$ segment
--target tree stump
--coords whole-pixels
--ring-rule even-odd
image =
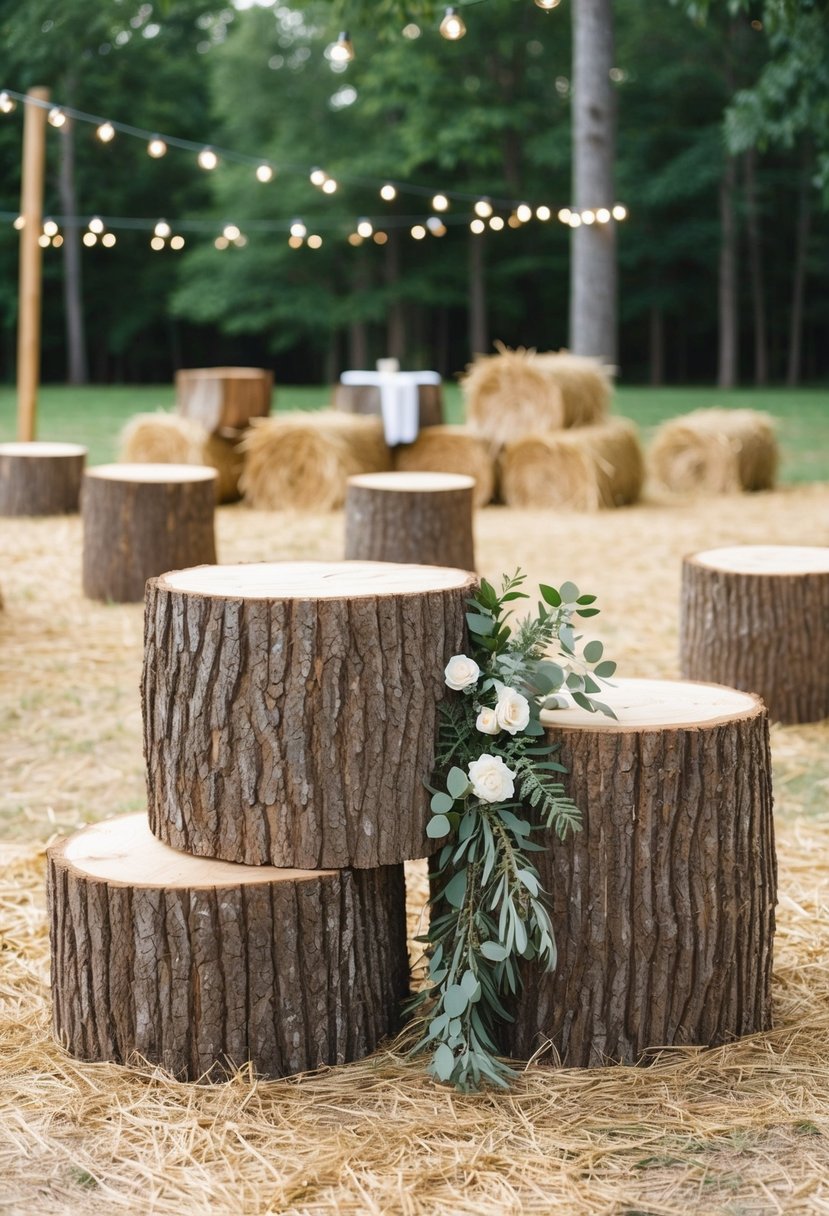
[[[92,468],[85,473],[82,497],[83,549],[82,577],[84,594],[91,599],[119,602],[142,601],[147,579],[167,571],[202,563],[215,563],[214,521],[216,470],[207,467],[165,464],[112,464]]]
[[[680,663],[683,677],[715,681],[758,694],[764,701],[772,719],[787,724],[817,721],[829,717],[829,548],[786,546],[743,546],[699,552],[683,561],[680,626]]]
[[[77,444],[34,442],[12,442],[0,444],[0,516],[44,516],[75,513],[79,510],[79,498],[87,449]]]
[[[619,721],[575,709],[545,714],[548,742],[561,744],[559,758],[570,774],[562,779],[583,816],[583,827],[562,843],[545,834],[548,850],[535,856],[544,886],[551,895],[559,962],[552,975],[527,964],[524,993],[510,1008],[517,1020],[506,1029],[506,1049],[524,1059],[546,1044],[564,1066],[595,1066],[610,1062],[637,1063],[652,1049],[675,1044],[713,1045],[770,1028],[772,954],[776,881],[770,759],[766,710],[755,696],[718,686],[654,680],[622,680],[603,697],[617,712]]]
[[[428,855],[436,846],[425,834],[437,729],[437,705],[445,694],[444,666],[464,646],[466,600],[475,585],[474,576],[458,570],[381,563],[307,562],[209,567],[180,571],[150,581],[147,591],[142,694],[150,824],[160,840],[191,853],[252,864],[317,867],[374,867]]]
[[[470,477],[449,474],[393,472],[353,476],[349,479],[346,500],[345,559],[438,565],[474,570],[474,546],[472,524],[475,481]]]
[[[191,857],[168,848],[150,834],[143,813],[92,825],[48,849],[54,1033],[72,1055],[87,1060],[126,1063],[136,1054],[184,1079],[215,1079],[250,1062],[258,1074],[274,1077],[362,1058],[398,1026],[400,1002],[408,992],[403,866],[364,871],[309,871],[243,866]]]
[[[366,415],[381,415],[381,391],[379,387],[370,385],[349,385],[337,384],[334,388],[332,403],[333,409],[350,413]],[[419,385],[418,390],[419,424],[420,428],[443,424],[443,402],[441,385]]]
[[[176,409],[180,415],[197,421],[211,433],[227,429],[236,430],[246,428],[252,418],[267,416],[270,412],[274,377],[272,370],[240,367],[215,367],[199,369],[181,369],[175,373]]]

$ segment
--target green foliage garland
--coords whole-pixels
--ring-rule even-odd
[[[551,971],[556,964],[556,949],[548,902],[531,855],[545,848],[531,838],[540,829],[554,829],[560,839],[580,826],[580,814],[559,780],[565,769],[553,757],[557,747],[544,744],[540,710],[562,706],[564,693],[585,711],[615,714],[595,697],[617,666],[603,657],[602,642],[590,641],[579,651],[572,618],[596,616],[595,595],[582,595],[572,582],[557,588],[541,585],[537,615],[523,620],[511,631],[508,604],[529,597],[519,589],[525,578],[520,572],[504,578],[500,594],[485,579],[468,605],[469,655],[454,656],[446,667],[446,683],[455,692],[443,701],[428,835],[435,839],[449,838],[439,854],[431,926],[423,941],[429,944],[428,982],[412,1003],[425,1029],[413,1051],[432,1050],[430,1073],[462,1090],[476,1089],[484,1081],[505,1087],[512,1070],[498,1058],[497,1025],[510,1018],[502,999],[520,991],[520,961],[534,959]],[[546,656],[553,643],[558,645],[557,662]]]

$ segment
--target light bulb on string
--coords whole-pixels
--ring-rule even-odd
[[[353,232],[348,235],[347,239],[349,244],[354,247],[359,247],[363,243],[363,239],[357,232]]]
[[[7,114],[13,112],[16,107],[16,102],[6,90],[0,92],[0,113]]]
[[[244,248],[248,242],[247,238],[244,234],[240,232],[233,240],[234,245],[239,248]]]
[[[322,245],[323,241],[321,236],[317,234],[313,234],[308,237],[307,242],[308,247],[312,249],[319,249]]]
[[[59,248],[64,244],[64,239],[62,235],[58,232],[51,240],[52,247]]]
[[[168,238],[171,234],[171,228],[169,224],[166,220],[161,219],[154,225],[154,235],[163,239]]]
[[[292,235],[288,237],[288,244],[290,248],[295,249],[301,248],[303,244],[303,240],[302,236]]]
[[[516,209],[515,213],[516,217],[520,223],[525,223],[531,220],[533,214],[532,209],[527,203],[520,203]]]
[[[536,217],[539,221],[546,222],[551,218],[552,212],[548,205],[541,205],[536,208]]]
[[[492,206],[488,199],[479,199],[474,205],[475,214],[480,218],[485,219],[489,218],[493,212]]]
[[[388,242],[388,234],[383,231],[376,231],[373,235],[373,240],[377,245],[382,246]]]
[[[170,246],[172,250],[179,251],[185,246],[185,238],[180,235],[174,235],[170,241]]]
[[[42,248],[47,248],[51,243],[51,238],[44,233],[42,233],[38,238],[38,245]]]
[[[93,247],[97,242],[97,236],[93,231],[88,231],[83,234],[82,240],[85,247]]]
[[[19,231],[23,229],[25,225],[25,217],[22,215],[18,215],[13,222],[13,227]]]
[[[115,246],[117,237],[111,232],[106,232],[101,238],[102,245],[107,248],[111,248]]]
[[[504,228],[505,222],[501,216],[493,215],[489,220],[489,225],[492,230],[496,231],[500,231]]]
[[[478,235],[484,232],[486,226],[483,220],[479,218],[471,220],[470,227],[471,232]]]
[[[234,224],[226,224],[223,229],[223,234],[228,241],[235,241],[240,235],[240,229]]]
[[[93,234],[98,235],[103,233],[105,226],[100,217],[93,217],[88,224],[88,231]]]
[[[572,213],[570,209],[566,207],[559,209],[557,216],[558,220],[563,224],[568,224]]]
[[[221,235],[216,237],[214,241],[214,247],[218,250],[223,250],[227,249],[229,244],[228,239]]]
[[[362,237],[367,238],[373,235],[373,224],[367,219],[364,218],[359,220],[356,229],[357,233]]]
[[[114,139],[116,132],[115,128],[111,122],[105,121],[96,128],[96,135],[99,140],[104,143],[109,143]]]
[[[559,6],[561,0],[534,0],[536,6],[545,11],[550,11]]]
[[[582,223],[588,226],[592,225],[596,219],[594,211],[590,209],[582,210],[581,217]]]
[[[215,169],[219,163],[219,159],[213,148],[205,147],[198,154],[197,161],[200,167],[207,171],[211,171]]]
[[[290,235],[301,239],[305,237],[307,233],[307,229],[305,225],[301,220],[297,219],[290,224]]]
[[[627,216],[627,208],[620,204],[616,204],[612,209],[612,217],[618,221],[624,220]]]
[[[380,196],[385,201],[393,201],[397,196],[397,190],[395,186],[390,183],[385,183],[380,190]]]
[[[327,49],[326,54],[330,61],[335,64],[346,64],[354,60],[355,55],[353,45],[347,31],[342,31],[335,42],[331,43]]]
[[[272,166],[266,163],[262,163],[256,167],[255,176],[260,183],[268,183],[273,179],[274,173]]]
[[[337,181],[329,176],[323,183],[321,188],[323,193],[330,195],[336,192],[338,185]]]
[[[453,5],[446,8],[443,18],[440,23],[439,30],[441,36],[450,41],[456,41],[462,38],[466,34],[467,30],[466,26],[462,18]]]
[[[412,238],[416,240],[421,240],[425,238],[427,231],[425,227],[420,224],[416,224],[410,229]]]
[[[516,229],[522,227],[521,221],[515,212],[510,214],[507,220],[507,225],[512,229]]]
[[[165,246],[165,242],[163,238],[159,236],[153,236],[150,242],[150,246],[153,251],[161,251]]]
[[[426,220],[426,225],[429,231],[434,236],[439,237],[444,236],[447,230],[445,225],[438,216],[431,216]]]
[[[611,218],[611,212],[606,208],[599,208],[596,212],[596,222],[603,224],[608,223]]]
[[[318,187],[322,187],[327,178],[327,174],[320,168],[316,167],[311,170],[309,175],[309,179],[312,184]]]
[[[154,159],[158,159],[166,155],[168,149],[165,141],[159,137],[155,136],[148,141],[147,149],[148,155]]]
[[[50,238],[56,236],[59,230],[58,225],[53,219],[47,219],[43,225],[43,231],[46,236]]]
[[[432,198],[431,203],[432,208],[434,211],[443,212],[447,211],[449,207],[449,200],[444,194],[438,193]]]
[[[571,228],[578,228],[581,224],[581,216],[576,212],[572,212],[569,218],[568,223]]]
[[[59,107],[54,107],[49,110],[47,117],[49,124],[58,129],[64,127],[67,121],[67,117],[63,110]]]

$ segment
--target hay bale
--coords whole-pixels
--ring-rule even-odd
[[[264,419],[255,419],[242,442],[244,465],[241,481],[242,492],[249,505],[258,509],[331,510],[343,506],[349,476],[356,474],[389,471],[392,466],[391,453],[385,442],[381,418],[328,411],[287,413]]]
[[[627,419],[615,418],[595,426],[526,437],[506,446],[500,459],[500,482],[502,499],[510,506],[527,508],[550,507],[586,511],[625,505],[638,500],[644,478],[644,461],[636,427]]]
[[[540,353],[523,349],[511,350],[497,343],[499,354],[492,356],[479,356],[469,368],[461,383],[466,399],[468,424],[496,445],[517,440],[523,437],[576,426],[592,425],[604,420],[608,412],[612,388],[609,369],[597,359],[557,352]]]
[[[134,415],[121,431],[117,459],[119,463],[141,463],[186,464],[213,467],[217,470],[216,489],[217,501],[221,503],[236,501],[239,497],[239,480],[242,469],[242,457],[239,447],[239,433],[211,434],[199,423],[191,419],[159,411],[155,413]]]
[[[748,409],[705,408],[697,410],[664,423],[658,428],[649,452],[649,465],[655,481],[662,489],[679,494],[721,494],[772,489],[774,485],[779,461],[779,452],[774,421],[769,415]]]
[[[484,438],[465,427],[454,425],[436,425],[424,429],[412,444],[399,446],[395,451],[395,470],[409,472],[434,472],[469,475],[475,480],[474,507],[482,507],[493,499],[495,492],[495,461]]]

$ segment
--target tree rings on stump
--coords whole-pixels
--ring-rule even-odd
[[[445,696],[444,666],[464,645],[466,600],[477,583],[470,573],[450,568],[350,562],[302,562],[206,567],[163,575],[148,585],[143,682],[144,742],[151,828],[159,838],[188,852],[251,864],[297,865],[305,868],[385,865],[428,855],[436,846],[425,834],[438,723],[437,703]]]
[[[169,848],[150,834],[143,813],[94,824],[48,849],[54,1033],[72,1055],[87,1060],[125,1063],[137,1055],[183,1079],[216,1079],[250,1061],[257,1074],[274,1077],[362,1058],[398,1026],[400,1002],[408,991],[403,871],[398,865],[370,871],[310,871],[243,866],[195,858]]]
[[[45,516],[76,513],[79,507],[79,497],[87,449],[73,443],[26,442],[0,443],[0,516]]]
[[[758,694],[764,700],[772,720],[790,724],[818,721],[829,716],[829,547],[769,546],[742,546],[701,551],[683,561],[680,625],[680,662],[683,677],[715,681]]]
[[[147,579],[174,568],[216,561],[214,518],[216,471],[212,468],[187,465],[145,464],[100,465],[85,472],[82,499],[83,541],[83,592],[89,599],[134,602],[143,600]]]
[[[422,472],[392,472],[359,475],[349,478],[346,500],[345,555],[347,559],[439,565],[474,570],[474,547],[472,523],[475,482],[473,478],[454,474]]]
[[[517,1020],[506,1028],[506,1049],[524,1059],[546,1045],[564,1066],[595,1066],[611,1062],[636,1063],[652,1049],[679,1044],[712,1045],[769,1028],[776,875],[767,715],[758,697],[719,686],[655,680],[621,680],[602,697],[617,712],[618,720],[576,709],[543,714],[548,742],[561,745],[557,758],[568,769],[564,787],[582,813],[582,828],[561,842],[546,833],[547,851],[535,855],[543,886],[550,893],[559,961],[553,974],[527,964],[523,994],[509,1007]]]

